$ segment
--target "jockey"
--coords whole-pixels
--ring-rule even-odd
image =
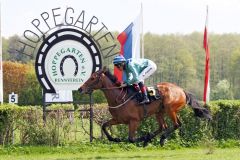
[[[132,85],[136,87],[134,88],[140,88],[141,92],[142,92],[143,98],[142,102],[140,102],[140,104],[149,103],[149,100],[147,94],[146,88],[144,85],[144,79],[148,78],[151,75],[155,72],[157,68],[156,64],[152,61],[148,59],[127,59],[127,60],[121,55],[116,55],[118,56],[114,57],[113,63],[120,71],[124,71],[126,75],[126,79],[125,83],[128,85]]]

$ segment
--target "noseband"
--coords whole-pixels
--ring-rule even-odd
[[[100,74],[102,73],[97,73],[97,77],[98,79],[96,81],[89,85],[85,84],[85,85],[87,89],[90,93],[93,91],[93,87],[99,83],[100,81],[100,77],[101,79]]]

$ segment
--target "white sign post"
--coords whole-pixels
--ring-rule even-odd
[[[10,95],[9,93],[9,103],[18,103],[18,94],[15,94],[13,91]]]

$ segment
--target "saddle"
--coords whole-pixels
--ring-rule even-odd
[[[147,91],[148,97],[150,101],[150,103],[154,101],[162,98],[161,94],[158,90],[156,86],[149,86],[148,88],[147,86]],[[132,94],[136,94],[134,98],[135,98],[138,103],[140,103],[143,98],[141,91],[136,90],[136,88],[132,86],[128,86],[127,89],[128,87],[128,93]],[[137,91],[137,95],[136,93]]]

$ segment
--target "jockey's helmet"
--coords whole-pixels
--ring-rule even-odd
[[[122,55],[118,55],[114,57],[113,62],[114,65],[117,64],[124,62],[126,62],[126,60]]]

